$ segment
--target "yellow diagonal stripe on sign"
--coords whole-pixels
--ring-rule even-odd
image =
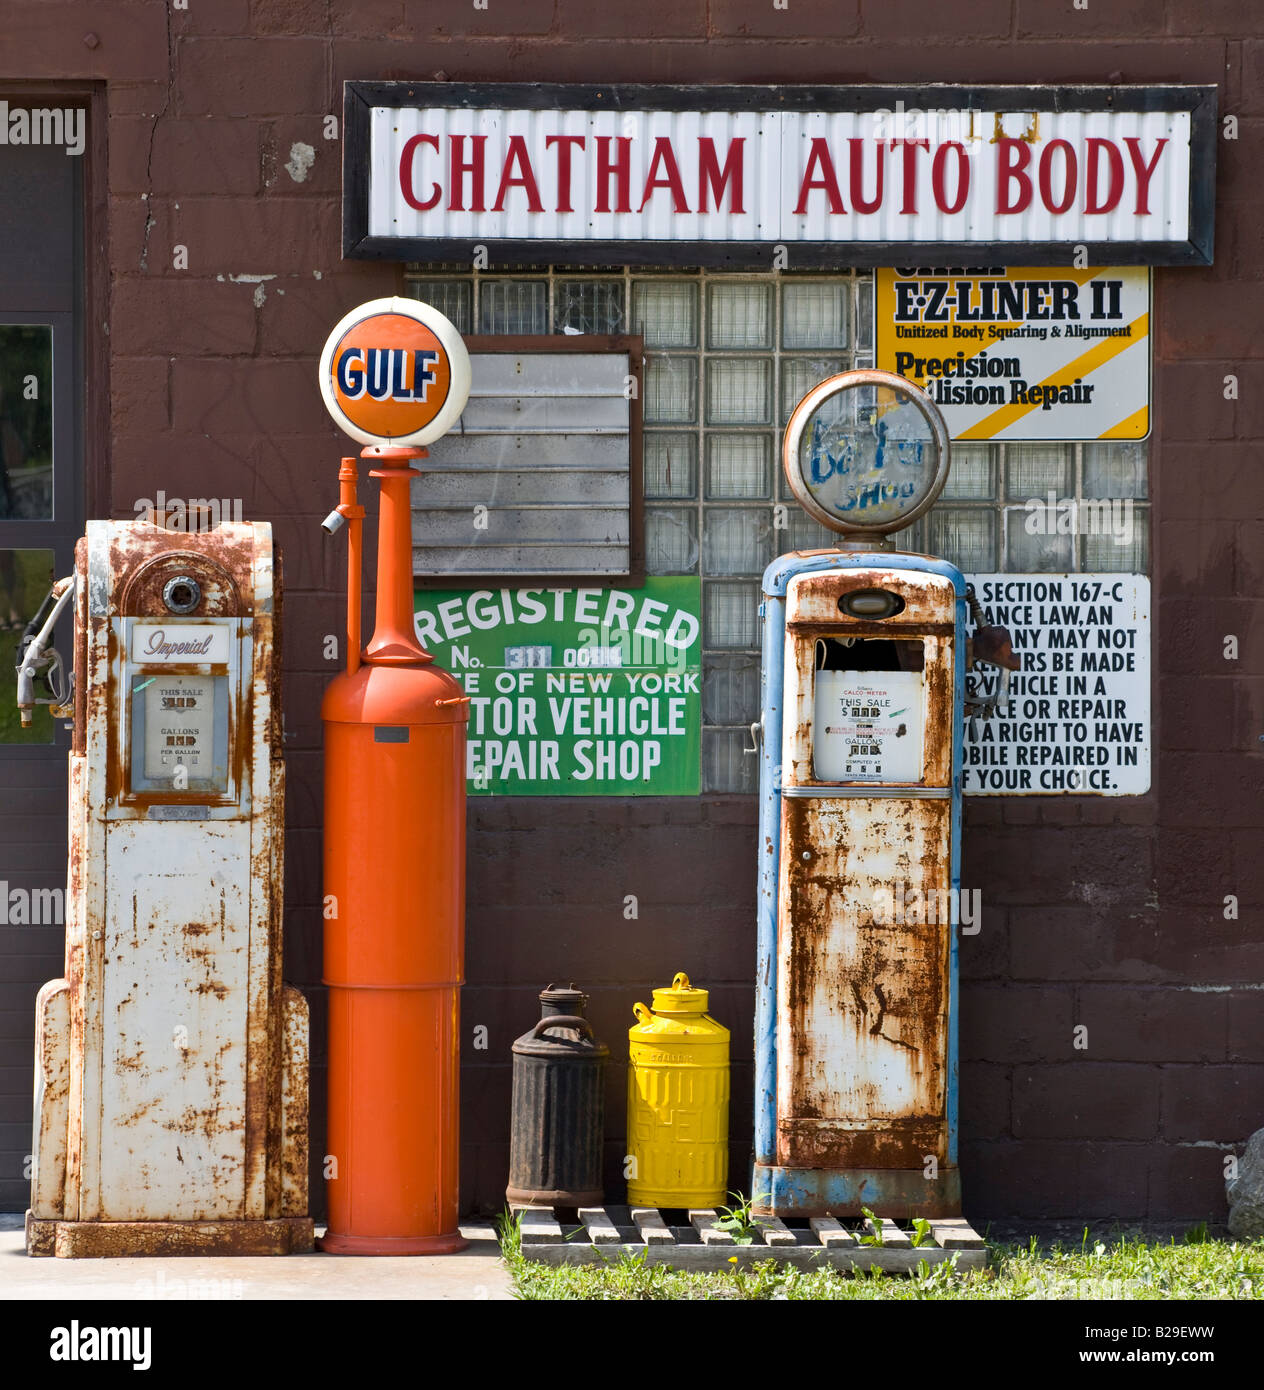
[[[971,321],[959,320],[954,316],[950,321],[950,347],[964,353],[968,361],[994,348],[1004,346],[1006,339],[1002,337],[994,341],[980,340],[976,346],[968,347],[954,336],[955,332]],[[1024,274],[1029,278],[1039,276],[1048,270],[1051,277],[1056,274],[1073,280],[1081,287],[1098,276],[1111,273],[1109,269],[1084,269],[1032,268]],[[1012,275],[1011,271],[1007,270],[1007,276]]]
[[[1103,439],[1142,439],[1148,431],[1149,404],[1123,419],[1099,437]]]
[[[1142,315],[1129,326],[1132,331],[1130,335],[1105,339],[1034,385],[1042,387],[1056,385],[1056,378],[1071,379],[1084,377],[1120,353],[1142,341],[1148,334],[1149,313]],[[992,439],[1032,410],[1040,408],[1037,404],[1015,404],[1002,407],[956,437],[961,440]]]

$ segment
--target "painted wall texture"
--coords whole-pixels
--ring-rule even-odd
[[[344,549],[320,533],[345,447],[317,397],[315,362],[328,328],[355,303],[402,287],[402,267],[340,260],[341,113],[343,79],[820,83],[1216,83],[1238,138],[1220,139],[1215,266],[1155,273],[1153,472],[1154,790],[1139,799],[1013,798],[968,801],[962,883],[982,890],[983,931],[962,941],[962,1169],[971,1218],[1223,1219],[1223,1157],[1264,1122],[1264,476],[1264,19],[1255,0],[1058,0],[790,0],[645,0],[623,6],[580,0],[354,0],[91,0],[0,1],[0,96],[98,88],[108,117],[86,253],[105,287],[85,333],[98,346],[88,514],[127,517],[160,486],[170,496],[241,497],[246,518],[271,521],[286,558],[285,705],[288,769],[286,976],[313,1000],[313,1157],[323,1154],[319,698],[337,664],[323,658],[325,634],[341,632]],[[552,980],[585,986],[598,1035],[611,1044],[607,1182],[620,1185],[627,1026],[634,1001],[681,969],[712,990],[712,1012],[733,1029],[733,1185],[746,1186],[751,1117],[755,869],[755,798],[654,801],[478,800],[470,803],[462,1193],[466,1207],[499,1206],[507,1174],[510,1042],[538,1016],[534,993]],[[0,1207],[25,1207],[34,990],[61,970],[61,931],[54,927],[4,932]],[[0,867],[23,854],[10,807]],[[50,837],[61,837],[60,803],[38,803]],[[473,1050],[474,1025],[488,1027],[488,1051]],[[638,921],[622,917],[627,894],[639,897]],[[1087,1050],[1074,1049],[1074,1026],[1087,1025]]]

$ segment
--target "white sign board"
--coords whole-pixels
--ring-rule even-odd
[[[1023,668],[1010,676],[1010,699],[992,719],[967,719],[963,752],[963,789],[966,794],[1066,794],[1139,795],[1150,789],[1150,585],[1147,577],[1112,573],[1081,574],[988,574],[969,576],[986,615],[1009,630]],[[995,689],[1000,672],[986,667],[982,673],[967,673],[967,687],[987,693]]]
[[[1189,209],[1176,194],[1189,184],[1190,113],[1101,113],[1090,123],[1080,112],[944,112],[926,147],[900,141],[891,112],[792,112],[540,111],[432,108],[372,112],[370,234],[504,239],[637,240],[969,242],[1186,239]],[[1057,141],[1053,159],[1043,155]]]
[[[724,246],[733,262],[738,248],[789,249],[791,267],[839,246],[875,248],[871,263],[891,265],[894,249],[918,247],[917,260],[933,265],[960,262],[963,248],[1010,247],[1009,262],[1032,261],[1040,247],[1058,264],[1072,246],[1128,248],[1150,264],[1210,262],[1211,197],[1200,171],[1214,160],[1214,88],[943,87],[915,92],[875,88],[568,87],[411,83],[349,83],[344,188],[344,251],[349,255],[443,258],[482,244],[497,261],[508,247],[553,249],[546,259],[571,264],[584,245],[652,248]]]

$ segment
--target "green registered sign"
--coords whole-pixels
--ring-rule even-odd
[[[697,795],[700,790],[701,706],[700,582],[696,576],[653,577],[636,589],[566,588],[415,592],[417,631],[425,647],[462,682],[471,702],[466,755],[470,795]]]

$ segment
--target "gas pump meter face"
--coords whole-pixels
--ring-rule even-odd
[[[841,644],[835,639],[822,638],[817,640],[813,724],[813,768],[815,779],[824,782],[917,782],[922,778],[924,711],[923,642],[909,639],[871,645],[883,648],[885,657],[894,648],[899,669],[830,669],[828,664],[841,654]]]
[[[920,388],[890,373],[864,370],[841,374],[820,384],[802,400],[789,421],[784,442],[784,466],[789,483],[800,504],[819,522],[841,533],[889,533],[906,527],[931,507],[947,478],[950,446],[942,419]]]
[[[232,774],[234,733],[240,742],[238,722],[242,632],[250,620],[117,619],[123,629],[122,695],[123,783],[118,801],[120,815],[131,805],[153,818],[185,818],[239,814],[237,780]]]

